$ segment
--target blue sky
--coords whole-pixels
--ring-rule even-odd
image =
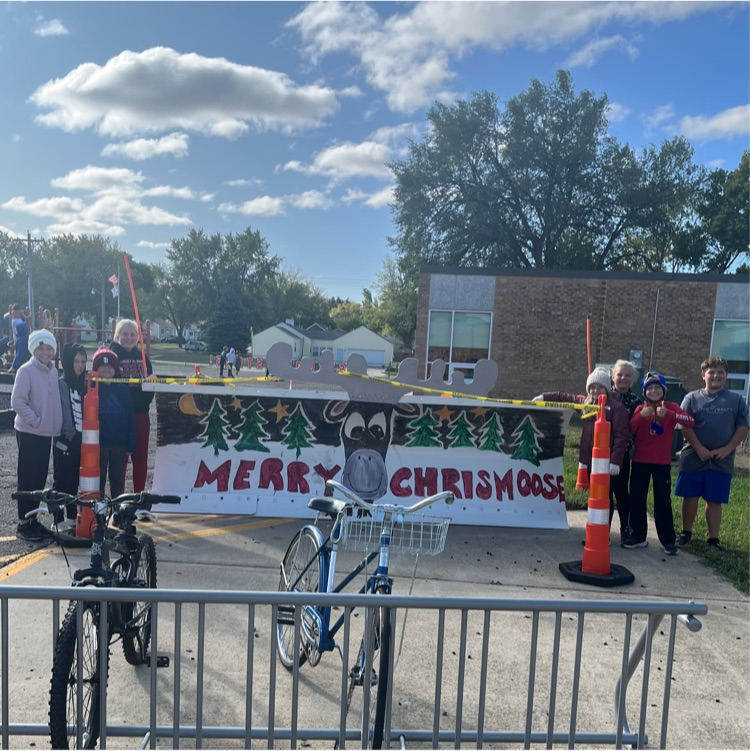
[[[436,2],[414,3],[177,2],[13,2],[0,5],[0,229],[13,235],[101,234],[112,238],[138,261],[162,262],[171,239],[185,236],[192,226],[210,233],[239,233],[249,226],[268,239],[270,250],[328,294],[360,300],[362,287],[372,286],[388,252],[387,237],[394,234],[389,204],[393,180],[385,163],[405,156],[408,139],[419,139],[425,130],[425,112],[435,101],[450,102],[484,88],[495,92],[501,101],[526,90],[532,77],[550,83],[559,67],[571,70],[577,91],[586,88],[610,98],[611,134],[637,148],[682,134],[693,143],[697,163],[736,169],[750,132],[749,3],[691,2]]]

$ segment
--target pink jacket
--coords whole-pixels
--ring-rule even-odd
[[[30,360],[20,367],[16,374],[11,397],[11,407],[16,413],[14,424],[16,431],[47,437],[54,437],[60,435],[62,427],[62,410],[57,370],[52,362],[46,367],[33,355]]]

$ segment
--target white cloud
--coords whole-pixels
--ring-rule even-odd
[[[68,30],[63,23],[63,22],[58,19],[54,19],[47,21],[39,17],[38,23],[33,32],[36,36],[42,37],[55,36],[65,36],[69,34]]]
[[[672,104],[665,104],[657,107],[647,114],[643,118],[645,124],[648,131],[657,130],[670,130],[670,123],[674,122],[675,114]]]
[[[140,52],[124,51],[101,66],[94,63],[83,63],[62,78],[51,80],[37,89],[30,98],[37,107],[49,111],[37,116],[37,123],[71,132],[92,128],[106,137],[126,137],[139,133],[179,130],[206,133],[226,138],[235,138],[250,127],[291,130],[318,126],[338,109],[335,91],[321,86],[298,86],[285,74],[233,63],[223,58],[209,58],[196,54],[181,54],[169,48],[157,47]]]
[[[638,54],[637,48],[626,40],[621,34],[615,36],[595,39],[590,41],[582,48],[570,56],[565,63],[565,67],[570,68],[584,67],[591,68],[604,53],[611,51],[624,50],[632,61]]]
[[[366,141],[357,144],[351,143],[344,143],[333,146],[316,154],[311,165],[306,165],[296,160],[288,162],[282,167],[286,171],[295,171],[307,174],[324,176],[336,182],[358,177],[387,178],[391,177],[391,172],[387,165],[392,156],[391,150],[387,145],[370,141]]]
[[[415,4],[407,11],[382,18],[377,11],[404,7],[390,4],[370,5],[358,2],[312,2],[287,23],[301,35],[306,53],[315,64],[327,54],[348,53],[357,58],[371,87],[385,93],[388,106],[394,111],[413,112],[437,99],[448,101],[452,93],[446,89],[454,76],[451,63],[478,47],[498,51],[515,47],[543,50],[584,39],[588,34],[599,33],[609,23],[616,21],[657,24],[715,10],[718,5],[709,2],[424,2]]]
[[[141,240],[136,243],[136,247],[150,249],[159,249],[171,247],[171,243],[167,242],[156,242]]]
[[[138,139],[117,144],[108,144],[101,152],[103,156],[122,156],[137,161],[141,161],[158,156],[170,155],[176,158],[182,158],[187,156],[189,152],[189,136],[184,133],[172,133],[161,138],[153,139]]]
[[[324,193],[316,190],[310,190],[296,195],[288,196],[288,202],[296,208],[307,209],[326,209],[331,208],[334,204],[332,200],[327,197]]]
[[[243,178],[239,178],[231,180],[225,181],[225,185],[232,187],[247,187],[253,185],[259,186],[263,184],[263,180],[256,178],[249,179]]]
[[[678,126],[679,132],[688,138],[702,141],[732,138],[736,136],[742,136],[746,138],[750,132],[750,105],[742,105],[725,110],[714,115],[684,116],[680,121]]]
[[[247,201],[241,204],[223,203],[218,206],[218,211],[222,213],[238,213],[250,216],[276,216],[286,214],[283,198],[268,196],[261,196]]]
[[[382,189],[372,193],[368,193],[358,189],[349,189],[342,198],[342,201],[349,204],[354,203],[359,203],[372,208],[383,208],[394,202],[394,198],[393,194],[394,188],[393,184]]]
[[[145,179],[141,173],[122,168],[114,169],[101,168],[89,165],[52,180],[52,187],[68,191],[79,191],[86,194],[82,197],[58,196],[29,201],[23,196],[16,196],[1,204],[3,208],[35,216],[50,217],[53,221],[46,228],[47,234],[76,233],[100,233],[120,236],[125,233],[125,225],[183,226],[192,224],[188,216],[173,213],[155,205],[149,205],[144,199],[163,197],[204,200],[204,194],[195,195],[189,188],[176,188],[165,186],[143,187]]]
[[[615,123],[624,121],[631,114],[632,110],[629,108],[617,102],[609,102],[607,109],[607,117],[610,123]]]

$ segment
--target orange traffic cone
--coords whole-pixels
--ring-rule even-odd
[[[87,500],[98,500],[100,496],[100,458],[99,435],[99,405],[98,382],[89,372],[87,393],[84,398],[83,407],[83,427],[79,486],[82,497]],[[92,508],[78,506],[76,521],[76,537],[92,539],[95,520]]]
[[[577,475],[577,479],[575,487],[576,490],[589,490],[589,484],[588,471],[585,464],[579,462]]]
[[[582,562],[559,563],[560,572],[570,580],[602,586],[614,586],[632,583],[635,577],[631,572],[621,566],[611,564],[609,544],[609,527],[610,439],[611,427],[605,416],[606,396],[599,396],[599,412],[594,427],[594,445],[593,445],[585,545]],[[579,465],[578,478],[581,482],[581,465]]]

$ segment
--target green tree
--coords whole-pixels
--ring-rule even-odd
[[[210,412],[201,422],[206,427],[200,437],[206,439],[201,448],[209,447],[213,448],[215,456],[219,456],[219,450],[228,451],[229,449],[226,438],[228,432],[229,424],[226,418],[226,412],[217,397],[213,402]]]
[[[537,439],[543,435],[535,426],[532,419],[528,415],[523,418],[521,423],[511,435],[513,439],[512,444],[516,449],[511,458],[516,460],[520,460],[529,462],[537,466],[541,465],[537,457],[541,450]]]
[[[237,304],[223,299],[219,299],[214,303],[208,323],[205,329],[205,338],[209,351],[217,353],[225,346],[232,347],[244,356],[251,339],[250,327],[247,322],[247,316],[242,307],[242,299]]]
[[[314,426],[306,415],[300,401],[298,402],[294,410],[289,417],[286,424],[282,430],[284,437],[280,443],[289,446],[289,448],[296,449],[296,457],[299,458],[302,448],[312,447]]]
[[[414,265],[410,264],[411,259],[403,258],[396,260],[390,255],[384,259],[382,270],[378,273],[374,287],[379,297],[371,302],[369,309],[373,312],[366,315],[371,315],[374,323],[379,323],[379,327],[369,326],[376,332],[397,337],[408,347],[412,347],[416,329],[417,291],[418,264]]]
[[[0,231],[0,300],[2,300],[3,316],[7,310],[7,305],[18,303],[25,307],[28,302],[27,297],[27,247],[25,242],[4,232]]]
[[[488,420],[482,426],[479,430],[480,440],[478,447],[481,450],[502,452],[503,438],[504,434],[498,414],[494,411]]]
[[[607,117],[608,100],[589,91],[575,92],[570,74],[559,70],[553,83],[545,85],[534,79],[527,90],[507,101],[501,111],[495,95],[485,91],[451,105],[436,104],[428,111],[429,130],[422,143],[411,143],[408,158],[391,164],[396,178],[394,213],[397,235],[389,240],[399,256],[399,272],[414,286],[421,263],[516,268],[605,269],[618,266],[621,247],[631,233],[650,232],[675,219],[700,175],[691,162],[692,150],[680,139],[646,151],[641,157],[609,135]]]
[[[333,322],[336,327],[345,331],[351,331],[363,325],[364,321],[363,308],[362,304],[347,300],[337,305],[330,310],[328,316]]]
[[[465,411],[462,411],[449,423],[450,431],[447,438],[452,442],[449,445],[450,448],[468,447],[475,448],[473,427],[466,417]]]
[[[439,428],[441,423],[433,414],[431,410],[426,409],[423,414],[408,423],[408,427],[411,431],[409,434],[409,440],[405,445],[409,447],[441,447],[442,445],[439,440]]]
[[[262,415],[263,408],[256,399],[242,413],[243,420],[238,429],[238,433],[240,437],[234,447],[236,451],[251,450],[265,452],[271,451],[260,439],[268,440],[270,437],[263,427],[267,422]]]
[[[253,290],[253,294],[257,299],[256,304],[251,313],[250,321],[254,331],[259,331],[288,319],[294,319],[295,323],[303,327],[316,323],[326,326],[333,325],[328,314],[332,306],[330,301],[318,287],[305,279],[299,271],[285,268],[279,268],[269,275],[263,285]]]

